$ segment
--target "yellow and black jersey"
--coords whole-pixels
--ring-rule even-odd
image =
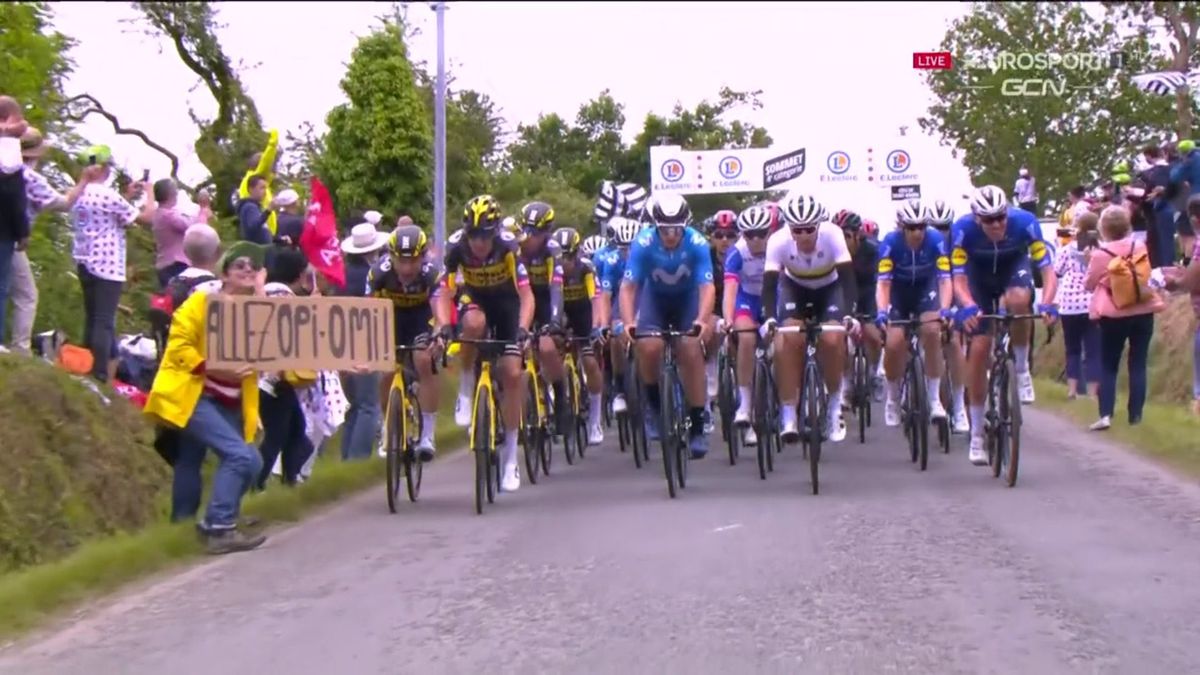
[[[459,230],[449,237],[446,245],[441,284],[451,292],[455,292],[459,284],[472,293],[479,296],[516,295],[519,288],[528,286],[530,282],[525,266],[520,262],[517,238],[507,231],[501,231],[494,237],[491,252],[483,258],[476,258],[471,252],[467,238],[463,231]]]
[[[562,269],[563,303],[568,306],[584,303],[590,303],[595,295],[597,287],[595,269],[593,264],[589,258],[580,257],[570,272]]]
[[[396,311],[401,311],[428,307],[439,288],[437,272],[429,262],[423,263],[420,270],[413,280],[405,282],[400,279],[389,256],[383,255],[370,269],[367,282],[368,292],[371,297],[391,300]]]
[[[538,250],[528,253],[521,247],[519,259],[524,265],[529,277],[530,284],[536,294],[544,294],[549,292],[549,287],[554,283],[561,281],[561,269],[559,264],[561,253],[560,245],[548,236],[544,243]]]

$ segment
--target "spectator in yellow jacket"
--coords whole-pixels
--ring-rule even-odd
[[[270,186],[276,177],[274,172],[278,154],[278,148],[279,134],[278,130],[270,130],[267,144],[263,151],[251,156],[247,165],[247,169],[239,186],[238,193],[238,200],[249,198],[251,193],[250,179],[259,174],[267,179],[267,190],[261,202],[261,207],[265,212],[273,208],[273,194]],[[277,217],[275,212],[271,211],[268,216],[266,226],[273,237],[277,231]]]

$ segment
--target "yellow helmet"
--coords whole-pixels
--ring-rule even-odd
[[[428,238],[422,229],[416,225],[405,225],[397,228],[390,236],[388,242],[388,249],[391,254],[401,257],[423,257],[428,249]]]
[[[490,195],[485,194],[474,197],[465,206],[463,216],[463,228],[470,231],[495,229],[500,223],[501,215],[498,202]]]
[[[531,229],[541,232],[547,231],[553,226],[555,218],[554,210],[548,203],[535,201],[527,204],[521,209],[521,226],[527,229]]]

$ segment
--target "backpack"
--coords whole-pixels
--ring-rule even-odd
[[[192,293],[195,287],[202,283],[216,280],[217,276],[210,274],[204,274],[196,276],[185,277],[177,276],[172,278],[163,291],[151,295],[148,313],[153,336],[158,347],[157,355],[160,359],[165,347],[166,339],[172,320],[173,313]]]
[[[1149,285],[1151,268],[1148,251],[1145,246],[1139,246],[1136,242],[1129,255],[1121,256],[1103,247],[1099,248],[1112,257],[1107,266],[1110,293],[1114,306],[1119,309],[1126,309],[1146,301],[1152,291]]]

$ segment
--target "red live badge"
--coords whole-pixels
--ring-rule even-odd
[[[947,70],[952,69],[952,56],[950,52],[913,52],[913,69],[922,69]]]

